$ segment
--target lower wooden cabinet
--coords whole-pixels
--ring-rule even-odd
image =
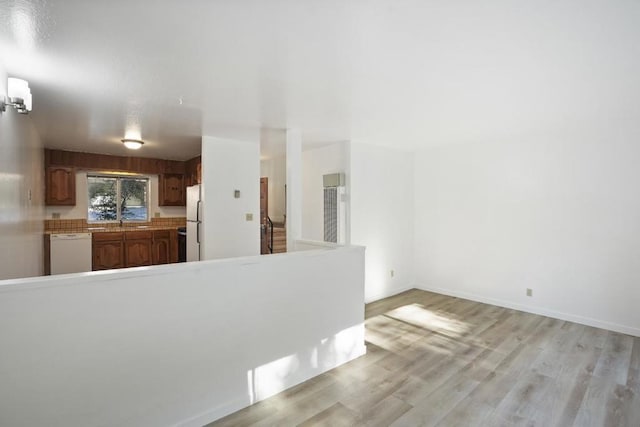
[[[172,250],[171,246],[171,242],[170,231],[166,230],[162,230],[160,231],[155,231],[153,237],[153,247],[152,260],[154,265],[162,264],[166,264],[172,262],[171,255]]]
[[[93,233],[92,238],[92,270],[101,270],[123,268],[125,267],[124,246],[124,232],[104,232],[102,233]]]
[[[126,267],[132,267],[152,265],[153,232],[149,231],[133,231],[129,232],[125,232],[124,240],[125,252],[125,261]]]
[[[177,262],[177,235],[175,230],[157,230],[155,231],[142,231],[108,232],[93,233],[92,262],[92,270],[99,270],[164,264]]]

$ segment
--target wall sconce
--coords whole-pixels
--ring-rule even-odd
[[[144,142],[140,140],[134,139],[123,139],[121,140],[127,149],[137,150],[140,149]]]
[[[8,78],[8,97],[4,99],[0,100],[0,112],[6,111],[6,106],[12,106],[21,114],[28,114],[32,109],[32,95],[27,81],[16,78]]]

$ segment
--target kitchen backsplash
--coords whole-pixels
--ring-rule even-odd
[[[117,222],[112,223],[88,224],[86,219],[46,219],[44,223],[45,232],[63,231],[66,232],[83,232],[89,227],[119,228],[120,224]],[[179,227],[186,226],[186,217],[162,217],[160,218],[152,218],[150,222],[136,222],[135,225],[148,225],[154,227]]]

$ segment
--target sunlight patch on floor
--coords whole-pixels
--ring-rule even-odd
[[[412,304],[399,307],[384,314],[388,317],[402,321],[418,327],[427,329],[432,331],[436,331],[442,334],[453,337],[460,337],[469,331],[469,324],[453,317],[434,312],[425,308],[418,304]]]

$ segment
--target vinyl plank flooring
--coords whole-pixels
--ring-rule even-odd
[[[438,427],[465,426],[478,426],[483,425],[494,412],[494,408],[483,403],[479,402],[472,398],[467,397],[458,404],[435,425]]]
[[[356,425],[360,422],[357,415],[340,403],[336,403],[330,407],[316,414],[299,425],[301,427],[331,426],[338,427],[350,427]]]
[[[365,306],[365,320],[367,354],[353,361],[215,422],[211,426],[436,426],[440,427],[477,426],[556,426],[561,427],[640,426],[640,338],[550,318],[418,290],[412,290]]]
[[[613,424],[606,424],[607,418],[611,418],[609,412],[612,408],[612,398],[618,386],[611,378],[607,378],[592,376],[588,386],[581,405],[576,416],[574,424],[575,427],[588,426],[605,426]]]
[[[619,384],[626,384],[630,365],[633,346],[633,338],[629,336],[614,332],[609,332],[602,353],[595,370],[594,375],[607,378],[611,378]]]
[[[627,375],[627,386],[631,388],[636,395],[640,396],[640,338],[636,337],[635,336],[632,353],[630,360],[629,369]]]
[[[374,427],[385,427],[390,425],[413,407],[402,400],[391,395],[386,397],[364,413],[363,414],[359,422],[364,425]]]
[[[547,410],[549,406],[549,398],[552,394],[555,381],[551,378],[534,372],[528,372],[522,375],[496,409],[496,414],[501,414],[503,418],[508,420],[512,417],[519,419],[534,419],[538,420],[537,425],[549,425],[551,420],[547,419],[551,412]]]
[[[415,405],[402,416],[398,418],[396,422],[390,425],[408,425],[435,426],[440,420],[446,416],[462,401],[469,395],[469,393],[480,383],[464,376],[452,376],[435,391],[433,391],[426,396],[418,399],[412,398],[416,401]]]

